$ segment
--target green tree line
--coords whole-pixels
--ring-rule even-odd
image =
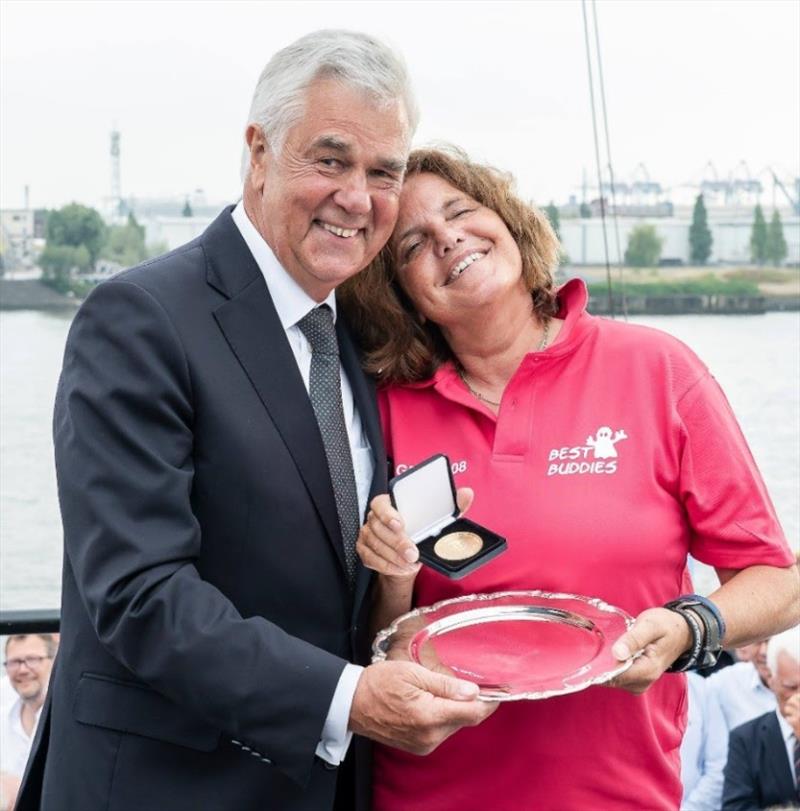
[[[761,206],[757,205],[754,212],[754,220],[751,232],[750,242],[751,260],[758,265],[763,265],[768,262],[776,266],[780,265],[787,255],[787,244],[783,232],[782,222],[778,211],[774,210],[769,224],[767,224]]]
[[[131,213],[124,225],[106,225],[96,209],[76,203],[71,203],[62,208],[49,212],[45,229],[46,245],[39,259],[44,281],[61,292],[73,291],[82,292],[85,284],[80,277],[94,270],[99,260],[104,259],[124,267],[130,267],[166,249],[164,245],[146,246],[145,230]]]

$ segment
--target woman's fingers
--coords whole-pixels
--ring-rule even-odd
[[[364,565],[382,574],[394,577],[407,577],[415,575],[419,568],[418,561],[418,552],[416,546],[404,533],[402,518],[392,506],[388,496],[382,495],[373,499],[366,523],[360,531],[356,546],[357,551]]]
[[[468,487],[461,487],[463,488],[458,488],[456,496],[457,503],[459,510],[462,515],[468,511],[474,499],[474,491]]]
[[[401,531],[404,525],[401,517],[398,511],[392,506],[390,498],[387,494],[382,494],[374,498],[370,504],[370,514],[375,516],[378,520],[389,528],[395,531]]]
[[[392,559],[396,558],[397,562],[404,563],[414,563],[418,558],[418,552],[415,544],[405,534],[402,529],[395,530],[388,526],[371,511],[367,518],[366,528],[370,534],[373,548],[379,553],[385,552]]]
[[[421,564],[409,564],[395,553],[392,549],[376,539],[367,529],[363,527],[356,544],[356,550],[365,566],[381,574],[393,577],[410,577],[415,576]]]
[[[416,562],[418,558],[418,553],[415,545],[407,539],[399,541],[395,538],[384,540],[372,527],[369,522],[362,529],[360,536],[363,545],[378,557],[408,573]]]
[[[614,656],[622,661],[634,655],[639,654],[629,669],[613,679],[610,685],[637,694],[647,690],[683,652],[691,641],[686,621],[676,613],[662,608],[653,608],[642,612],[628,632],[617,640],[612,649]]]

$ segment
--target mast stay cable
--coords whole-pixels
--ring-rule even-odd
[[[605,203],[603,193],[602,171],[600,155],[594,94],[593,75],[586,8],[586,0],[581,0],[581,6],[582,10],[589,85],[595,155],[598,180],[598,185],[604,249],[608,297],[608,304],[609,314],[613,319],[614,311],[610,264],[605,212]]]
[[[614,173],[611,152],[611,144],[609,132],[608,121],[600,43],[596,6],[596,0],[592,0],[592,11],[595,39],[595,49],[597,62],[602,114],[603,118],[608,171],[609,176],[616,249],[616,263],[619,277],[623,317],[627,322],[628,316],[627,305],[619,229]]]

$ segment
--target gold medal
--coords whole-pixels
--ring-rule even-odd
[[[434,545],[434,551],[437,556],[445,560],[452,561],[464,560],[477,554],[483,548],[483,539],[475,533],[466,531],[459,531],[450,533],[440,538]]]

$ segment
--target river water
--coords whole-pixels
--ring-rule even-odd
[[[61,533],[52,456],[51,427],[52,407],[64,344],[72,315],[32,311],[0,312],[0,609],[58,607],[60,591]],[[800,542],[800,317],[800,313],[771,313],[759,316],[668,316],[630,319],[667,331],[690,345],[703,358],[725,390],[762,471],[789,540],[795,550]]]

